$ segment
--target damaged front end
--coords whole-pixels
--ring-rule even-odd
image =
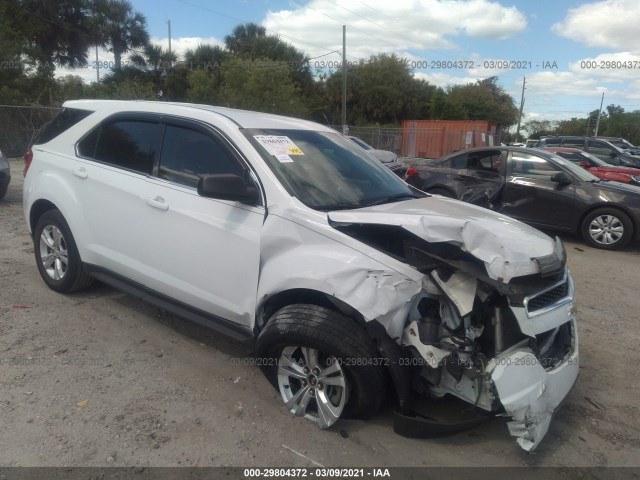
[[[454,396],[483,411],[510,417],[509,430],[523,449],[532,451],[546,434],[553,413],[572,387],[578,375],[578,343],[572,280],[566,265],[566,256],[560,239],[553,240],[535,231],[533,239],[529,234],[532,229],[512,220],[481,214],[477,217],[469,218],[420,215],[415,211],[410,215],[356,211],[331,213],[330,219],[334,228],[411,266],[424,274],[421,292],[413,297],[408,315],[380,318],[376,320],[399,347],[404,373],[391,372],[401,401],[396,432],[411,436],[421,436],[419,430],[423,425],[426,436],[430,436],[423,416],[413,414],[406,398],[408,388],[401,384],[408,381],[413,392],[432,397]],[[393,350],[387,345],[383,354]]]

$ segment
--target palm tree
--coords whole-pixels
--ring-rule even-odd
[[[212,70],[220,70],[221,65],[229,58],[229,52],[218,46],[204,44],[200,44],[194,49],[190,49],[185,52],[185,64],[191,69],[203,69],[210,73]]]
[[[145,47],[149,42],[149,35],[146,29],[146,19],[144,15],[134,10],[132,4],[127,0],[93,0],[93,8],[96,26],[97,44],[107,47],[114,55],[115,65],[115,70],[122,70],[122,56],[132,49]]]

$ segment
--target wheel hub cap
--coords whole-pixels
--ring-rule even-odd
[[[617,217],[610,215],[601,215],[592,220],[589,226],[589,234],[595,242],[602,244],[610,245],[619,241],[624,236],[624,227],[621,221]]]
[[[322,428],[327,428],[337,421],[341,415],[347,400],[348,388],[343,370],[338,361],[333,357],[325,355],[315,349],[298,346],[288,346],[283,349],[278,365],[278,381],[280,393],[285,404],[293,414],[312,420]]]
[[[49,277],[55,280],[62,280],[66,274],[68,266],[68,255],[66,242],[62,233],[58,227],[54,225],[47,225],[42,231],[39,243],[39,249],[40,257],[43,268]]]

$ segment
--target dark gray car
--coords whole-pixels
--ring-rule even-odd
[[[581,234],[586,243],[598,248],[609,249],[621,248],[632,240],[639,238],[640,214],[640,193],[636,187],[600,179],[578,166],[554,154],[536,149],[509,147],[488,148],[484,147],[455,153],[426,165],[410,169],[407,183],[429,193],[439,194],[489,208],[540,228],[568,231]]]

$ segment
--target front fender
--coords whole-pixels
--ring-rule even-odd
[[[270,215],[265,223],[261,241],[261,265],[257,296],[259,309],[269,297],[281,292],[294,289],[306,289],[332,296],[359,312],[366,321],[394,314],[399,311],[408,311],[411,301],[421,291],[421,282],[417,281],[397,272],[352,248],[299,224],[278,216]]]

